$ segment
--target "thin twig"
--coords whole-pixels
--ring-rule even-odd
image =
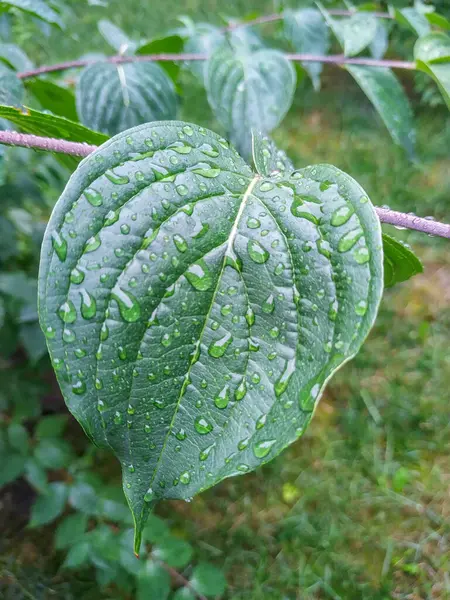
[[[88,66],[97,62],[106,62],[116,64],[143,62],[186,61],[202,61],[208,59],[208,55],[201,53],[165,53],[163,54],[129,56],[116,56],[106,57],[101,61],[93,59],[89,59],[72,61],[39,67],[34,69],[17,73],[17,76],[21,79],[26,79],[39,76],[47,73]],[[412,70],[416,68],[415,62],[411,62],[395,60],[378,60],[366,57],[354,58],[345,57],[344,55],[332,55],[324,56],[320,55],[287,53],[285,57],[291,61],[312,62],[318,62],[336,64],[352,64],[363,65],[373,67],[379,67],[394,68]]]
[[[48,138],[29,134],[24,134],[13,131],[0,131],[0,143],[13,146],[18,146],[71,155],[84,157],[96,150],[97,146],[84,143],[74,142],[61,139]]]
[[[17,146],[32,148],[84,157],[96,150],[97,146],[74,142],[67,141],[62,139],[46,138],[28,134],[23,134],[12,131],[0,131],[0,143]],[[419,217],[415,215],[408,214],[381,207],[375,207],[376,212],[381,222],[399,227],[416,230],[431,235],[450,239],[450,224],[441,223],[433,220]]]
[[[200,600],[207,600],[207,598],[201,594],[197,592],[191,582],[175,569],[166,563],[162,561],[160,563],[163,567],[172,577],[178,581],[178,583],[192,591],[195,596]]]

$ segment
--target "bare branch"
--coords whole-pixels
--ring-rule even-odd
[[[8,145],[25,147],[85,157],[96,150],[97,146],[57,139],[43,137],[27,134],[23,134],[11,131],[0,131],[0,143]],[[433,220],[419,217],[415,215],[407,214],[380,207],[375,207],[376,212],[380,220],[380,222],[393,225],[397,227],[416,230],[430,235],[442,237],[450,239],[450,224],[441,223]]]
[[[24,134],[8,130],[4,131],[0,131],[0,143],[7,145],[24,147],[65,154],[84,157],[96,150],[97,146],[91,145],[85,143],[73,142],[61,139],[48,138],[29,134]]]
[[[197,592],[188,579],[185,578],[182,574],[172,567],[166,563],[162,561],[159,562],[167,572],[182,586],[187,588],[192,591],[195,596],[200,600],[208,600],[205,596]]]

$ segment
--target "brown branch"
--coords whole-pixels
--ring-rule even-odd
[[[178,581],[178,583],[184,587],[188,588],[199,600],[207,600],[207,598],[201,594],[197,592],[189,580],[187,579],[180,573],[175,569],[163,561],[159,561],[163,567],[174,579]]]
[[[23,134],[11,131],[0,131],[0,143],[15,146],[19,146],[38,149],[84,157],[96,150],[97,146],[68,141],[61,139],[48,138],[27,134]],[[433,220],[419,217],[415,215],[407,214],[380,207],[374,207],[381,223],[389,224],[399,227],[416,230],[430,235],[442,237],[450,239],[450,224],[441,223]]]
[[[61,139],[49,138],[28,134],[24,134],[13,131],[6,130],[0,132],[0,143],[6,145],[23,147],[77,156],[85,157],[97,149],[97,146],[84,143],[74,142]]]
[[[394,68],[412,70],[416,68],[415,62],[411,62],[395,60],[378,60],[364,57],[356,58],[350,58],[343,55],[332,55],[324,56],[320,55],[287,53],[286,58],[292,61],[309,62],[318,62],[334,64],[353,64],[377,67]],[[133,56],[113,56],[104,58],[103,62],[118,64],[140,62],[181,61],[200,61],[209,59],[207,54],[183,53],[175,54],[169,53],[161,54]],[[39,76],[48,73],[83,67],[102,61],[87,59],[67,62],[44,66],[29,70],[17,73],[17,76],[21,79],[25,79]]]

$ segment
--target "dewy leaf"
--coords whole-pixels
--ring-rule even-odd
[[[209,102],[215,115],[225,128],[230,139],[244,157],[251,157],[251,131],[256,130],[267,134],[279,124],[287,112],[292,103],[296,82],[295,70],[287,58],[279,51],[262,49],[254,52],[242,51],[225,44],[215,50],[208,62],[207,77],[207,89]]]
[[[0,0],[0,11],[3,10],[16,9],[30,14],[51,24],[59,26],[62,29],[64,29],[64,24],[59,14],[49,6],[47,3],[42,0]]]
[[[253,163],[257,171],[260,175],[270,177],[288,175],[295,170],[294,166],[284,151],[278,149],[270,138],[258,132],[252,132],[252,151]]]
[[[394,19],[399,23],[407,27],[419,36],[425,36],[430,30],[430,25],[425,15],[420,12],[415,8],[406,8],[400,9],[392,7],[391,6],[390,11]]]
[[[284,11],[284,31],[288,40],[296,52],[323,55],[327,54],[330,44],[328,28],[320,11],[310,8],[298,10],[297,11],[289,10]],[[316,90],[320,88],[320,77],[323,67],[322,63],[302,63],[302,65],[309,75]]]
[[[421,262],[408,246],[402,242],[386,234],[382,234],[384,261],[384,283],[385,287],[391,287],[395,284],[408,280],[415,275],[423,272],[423,267]]]
[[[119,134],[83,160],[54,208],[43,242],[39,280],[39,314],[53,364],[68,407],[97,445],[114,450],[122,465],[124,491],[134,516],[138,551],[143,526],[154,501],[164,498],[188,498],[230,476],[246,473],[271,459],[303,433],[331,374],[358,351],[374,321],[383,288],[382,252],[379,220],[363,189],[349,176],[328,165],[309,167],[282,177],[266,178],[254,173],[222,137],[196,125],[176,121],[150,123]]]
[[[412,110],[407,96],[397,78],[391,70],[386,68],[351,65],[345,65],[346,69],[353,77],[372,103],[386,126],[394,142],[402,146],[410,157],[414,157],[415,133]]]
[[[170,119],[176,116],[177,100],[173,82],[159,65],[150,62],[127,64],[95,63],[84,70],[80,78],[76,92],[76,101],[78,114],[82,123],[89,127],[112,135],[148,121]]]
[[[450,37],[442,32],[433,32],[417,40],[414,49],[414,56],[416,60],[417,68],[423,71],[432,77],[436,82],[448,107],[450,108]]]
[[[124,31],[107,19],[101,19],[98,23],[98,29],[100,33],[109,45],[115,50],[121,54],[133,54],[136,48],[137,44],[126,35]]]

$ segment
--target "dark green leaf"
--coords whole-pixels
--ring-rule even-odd
[[[90,552],[90,543],[87,541],[79,541],[69,549],[67,555],[63,564],[63,568],[71,569],[75,569],[83,565],[88,561]]]
[[[283,176],[288,175],[295,170],[292,163],[284,151],[278,149],[270,138],[257,132],[253,132],[252,143],[252,150],[253,162],[256,170],[260,175],[269,177],[278,175]]]
[[[25,468],[26,456],[21,453],[10,453],[5,456],[5,454],[2,455],[2,464],[0,470],[0,486],[6,485],[8,483],[15,480],[23,474]]]
[[[48,523],[54,520],[63,512],[68,494],[68,489],[65,483],[58,482],[48,484],[48,493],[38,496],[32,508],[29,525],[31,527],[37,527]]]
[[[50,80],[36,79],[26,80],[25,84],[28,91],[30,91],[37,100],[43,109],[48,110],[57,115],[73,121],[78,121],[75,103],[75,96],[70,90],[57,84]]]
[[[25,132],[37,135],[59,138],[71,141],[80,142],[97,145],[101,144],[107,140],[108,136],[102,133],[91,130],[79,124],[64,118],[26,108],[24,113],[18,109],[8,106],[0,106],[0,118],[4,118],[16,125]],[[66,155],[60,154],[56,156],[64,165],[70,168],[75,168],[81,159]]]
[[[122,464],[125,492],[137,526],[136,546],[152,502],[161,498],[188,498],[225,478],[247,472],[270,460],[303,432],[331,374],[358,351],[374,321],[382,291],[382,253],[380,223],[363,189],[350,177],[332,166],[322,165],[271,178],[257,176],[224,139],[203,128],[183,122],[150,123],[116,136],[82,162],[54,209],[43,244],[39,280],[39,313],[59,382],[69,409],[99,446],[113,449]]]
[[[153,549],[153,556],[157,559],[166,563],[175,568],[183,568],[187,566],[192,558],[193,550],[192,546],[185,541],[172,536],[167,536],[156,545]]]
[[[25,71],[31,69],[33,66],[33,64],[23,50],[18,46],[14,44],[4,43],[0,43],[0,59],[6,63],[10,66],[16,71]]]
[[[115,134],[137,125],[154,120],[172,119],[176,116],[177,100],[173,83],[164,70],[155,63],[112,64],[108,63],[96,63],[86,68],[82,74],[76,90],[76,97],[77,109],[81,122],[92,128],[111,134]]]
[[[397,283],[405,281],[409,279],[415,275],[423,272],[423,267],[421,262],[408,246],[396,239],[386,234],[383,234],[384,272],[384,281],[385,287],[390,287]]]
[[[22,81],[17,77],[15,73],[11,71],[2,65],[0,65],[0,104],[6,105],[12,107],[21,107],[24,93],[24,89]]]
[[[63,468],[69,465],[72,457],[71,446],[65,441],[61,439],[43,438],[35,448],[34,453],[35,457],[41,465],[49,469],[58,469]]]
[[[170,531],[168,526],[164,520],[151,513],[148,517],[146,525],[143,531],[143,540],[152,543],[152,544],[157,543],[163,540],[167,537],[171,535]]]
[[[43,494],[48,493],[48,486],[47,475],[45,469],[39,464],[37,460],[33,458],[29,458],[26,463],[25,468],[25,476],[28,482],[39,492]]]
[[[153,561],[149,561],[145,563],[138,576],[137,583],[137,593],[136,600],[167,600],[170,593],[170,577],[169,575],[163,566]]]
[[[183,50],[184,40],[178,35],[169,35],[163,37],[157,38],[147,42],[139,47],[136,51],[136,55],[146,55],[170,53],[175,54],[179,53]],[[180,68],[179,62],[165,61],[161,61],[159,64],[168,74],[174,83],[177,79]]]
[[[136,48],[136,43],[127,36],[124,31],[107,19],[101,19],[98,23],[98,27],[99,31],[109,45],[120,54],[133,54]]]
[[[64,25],[59,14],[54,10],[48,6],[48,3],[42,0],[0,0],[0,10],[17,9],[30,14],[48,23],[56,25],[63,29]]]
[[[410,157],[414,157],[415,133],[412,110],[407,96],[397,78],[391,70],[386,68],[351,65],[346,65],[346,68],[356,81],[372,103],[386,126],[394,142],[402,146]]]
[[[289,10],[284,11],[284,29],[286,37],[296,52],[323,55],[327,54],[330,45],[328,28],[320,11],[310,8],[298,10],[297,11]],[[311,78],[315,89],[320,89],[320,77],[323,67],[322,63],[309,63],[303,63],[303,66]]]
[[[5,307],[3,298],[0,297],[0,328],[3,327],[4,322],[5,318]]]
[[[208,63],[207,76],[208,99],[215,115],[224,127],[232,142],[244,157],[251,157],[251,130],[269,133],[281,122],[291,105],[296,85],[296,76],[294,68],[280,51],[263,49],[252,52],[237,50],[226,44],[215,50]]]
[[[450,108],[450,37],[442,32],[435,32],[427,35],[417,41],[414,50],[417,67],[432,77],[436,82],[448,107]]]
[[[49,415],[41,418],[37,424],[35,431],[35,436],[39,439],[47,438],[58,437],[62,434],[65,427],[67,423],[67,415]]]
[[[28,433],[25,427],[19,423],[13,423],[9,425],[7,431],[9,444],[13,449],[17,450],[23,454],[27,454],[29,448],[28,445]]]
[[[88,522],[88,517],[82,513],[76,513],[68,516],[63,519],[58,526],[55,533],[54,543],[56,549],[63,549],[72,546],[83,539]]]
[[[425,15],[420,12],[415,8],[408,7],[403,9],[391,8],[391,12],[395,20],[399,23],[407,27],[419,36],[425,36],[430,30],[430,25]]]
[[[436,13],[427,13],[425,16],[429,23],[436,26],[446,30],[450,30],[450,20],[448,19],[444,16],[440,14]]]
[[[198,594],[208,597],[213,597],[222,595],[226,588],[226,580],[222,571],[208,563],[200,563],[194,570],[190,582],[193,587]]]

